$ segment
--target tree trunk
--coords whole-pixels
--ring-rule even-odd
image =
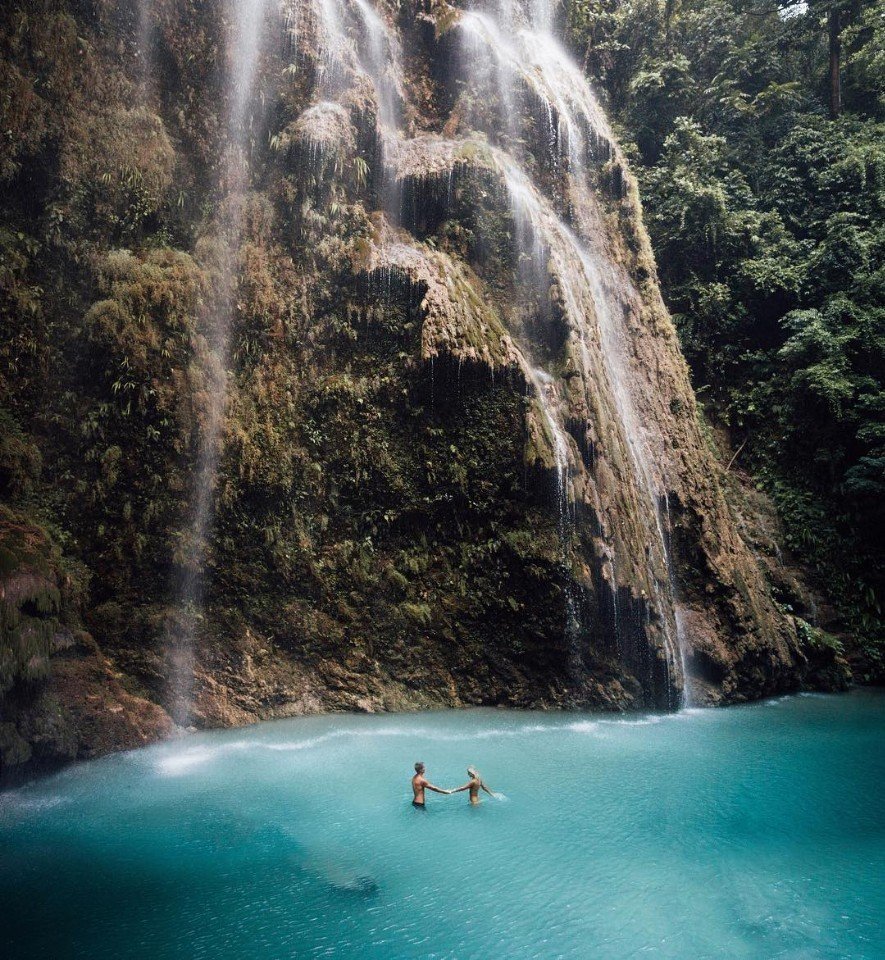
[[[840,34],[841,30],[840,13],[836,0],[834,0],[828,15],[829,41],[830,106],[830,115],[832,119],[838,118],[841,112],[841,82],[840,77],[841,43]]]

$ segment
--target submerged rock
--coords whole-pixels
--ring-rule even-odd
[[[339,881],[334,881],[330,882],[330,887],[332,891],[338,894],[354,896],[362,898],[367,898],[377,896],[380,888],[377,883],[373,878],[366,876],[355,876],[355,877]]]

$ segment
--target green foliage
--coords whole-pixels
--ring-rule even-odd
[[[404,602],[400,605],[400,609],[405,618],[417,626],[427,626],[433,621],[433,614],[429,605],[425,603]]]
[[[97,263],[95,282],[100,297],[84,315],[79,336],[84,361],[79,371],[84,380],[72,400],[79,411],[79,421],[71,438],[73,465],[80,477],[78,500],[101,515],[100,523],[83,531],[95,560],[119,590],[130,582],[140,568],[152,569],[168,563],[173,528],[179,523],[187,490],[187,472],[206,400],[203,388],[211,365],[202,329],[208,297],[206,275],[188,254],[164,249],[152,249],[139,256],[124,250],[113,250]]]
[[[59,548],[47,531],[21,513],[0,505],[0,698],[17,683],[37,681],[46,677],[51,651],[67,641],[60,619],[62,596],[60,585],[63,580]]]
[[[39,450],[31,438],[24,433],[18,423],[9,412],[0,407],[0,496],[11,501],[17,501],[31,494],[42,469],[42,457]]]
[[[804,643],[814,649],[826,649],[840,655],[844,652],[843,645],[837,637],[819,628],[814,627],[798,617],[796,623],[798,634]]]
[[[793,549],[815,567],[853,629],[869,644],[885,634],[880,606],[885,580],[885,383],[885,227],[885,3],[815,0],[807,5],[761,0],[683,0],[679,4],[652,0],[571,0],[569,18],[573,43],[605,91],[635,155],[646,215],[665,294],[707,411],[727,425],[746,448],[743,457],[775,496]],[[830,103],[827,15],[835,3],[841,26],[843,115],[827,118]]]
[[[848,23],[843,33],[843,41],[848,49],[847,64],[849,71],[849,81],[854,90],[859,107],[873,110],[880,116],[885,114],[885,18],[881,3],[870,2],[860,5],[858,15]]]

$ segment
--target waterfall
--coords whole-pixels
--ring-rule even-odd
[[[588,344],[589,331],[597,330],[604,370],[633,470],[635,484],[645,502],[643,513],[651,548],[647,577],[661,622],[668,673],[668,705],[676,707],[680,689],[683,704],[688,698],[684,635],[676,601],[675,567],[671,556],[669,510],[665,520],[661,503],[667,504],[666,481],[646,440],[646,426],[637,414],[621,304],[638,298],[628,278],[607,256],[601,238],[605,235],[587,172],[587,161],[604,146],[604,156],[613,154],[612,137],[605,117],[584,76],[551,33],[552,16],[549,3],[538,0],[525,12],[510,0],[500,0],[497,10],[465,12],[458,23],[463,35],[466,62],[474,62],[483,47],[495,66],[494,84],[500,98],[503,122],[496,126],[479,112],[475,121],[504,149],[520,148],[520,85],[532,106],[533,122],[544,131],[550,166],[565,172],[571,216],[577,219],[576,232],[544,201],[516,160],[502,151],[497,154],[517,229],[517,243],[536,260],[549,257],[563,296],[566,312],[578,339],[586,374],[595,366]],[[532,236],[526,239],[526,223]],[[617,596],[616,579],[611,585]]]
[[[568,651],[570,672],[574,681],[579,683],[581,678],[581,652],[579,648],[580,621],[578,600],[571,575],[571,558],[570,554],[573,523],[569,441],[556,410],[557,397],[555,380],[548,372],[538,366],[529,370],[529,379],[534,391],[534,396],[542,412],[545,429],[554,455],[555,473],[555,506],[557,515],[561,565],[566,576],[565,589],[565,622],[564,633]]]
[[[498,179],[510,213],[518,284],[527,296],[522,308],[538,310],[537,323],[563,322],[567,365],[526,329],[516,332],[516,351],[550,455],[561,560],[566,582],[564,630],[574,682],[582,682],[581,594],[574,566],[579,503],[586,503],[599,519],[594,536],[603,583],[610,577],[615,652],[622,653],[618,574],[657,620],[646,628],[656,630],[665,665],[668,705],[688,695],[682,623],[678,610],[664,455],[636,398],[627,317],[640,296],[609,250],[595,180],[600,162],[621,161],[605,116],[582,73],[554,36],[551,0],[505,0],[453,13],[450,27],[459,41],[467,115],[460,134],[408,133],[415,125],[406,90],[401,42],[388,9],[370,0],[281,0],[296,61],[287,70],[299,71],[298,50],[314,64],[312,98],[286,132],[285,143],[300,142],[306,166],[316,169],[334,152],[339,173],[363,150],[366,91],[374,101],[374,195],[384,218],[373,240],[382,296],[396,274],[411,283],[429,282],[447,263],[403,229],[406,183],[416,219],[429,188],[437,206],[451,206],[454,179],[476,159]],[[174,718],[185,723],[190,711],[196,638],[205,600],[206,568],[226,408],[231,329],[244,195],[250,186],[250,119],[270,0],[226,0],[226,150],[219,174],[214,310],[205,330],[205,398],[177,601],[178,618],[168,634]],[[587,454],[574,433],[577,424],[595,422],[617,425],[599,440],[599,455],[629,464],[629,477],[616,473],[621,488],[603,498],[581,459]],[[143,57],[148,57],[153,0],[140,0],[138,28]],[[612,510],[634,518],[641,530],[616,523]]]
[[[399,223],[401,211],[401,196],[391,163],[391,156],[396,150],[401,139],[401,126],[402,116],[400,106],[404,98],[402,83],[401,54],[396,36],[388,27],[385,21],[366,0],[354,0],[361,24],[364,40],[359,46],[359,62],[371,80],[375,93],[377,108],[377,140],[376,161],[380,172],[379,194],[381,207],[393,222]]]
[[[400,104],[403,98],[399,43],[384,21],[366,0],[354,0],[366,36],[361,62],[372,79],[376,92],[382,136],[389,136],[397,131],[401,120]]]
[[[530,380],[550,438],[555,461],[555,499],[562,566],[566,576],[565,599],[565,637],[569,652],[570,668],[575,681],[580,682],[581,667],[579,605],[571,573],[571,550],[574,498],[570,486],[570,443],[559,408],[561,402],[555,377],[536,364],[531,343],[522,343],[530,365]],[[492,155],[503,178],[516,231],[514,239],[521,283],[543,298],[547,284],[547,250],[542,232],[538,229],[541,217],[539,203],[535,190],[521,170],[505,153],[494,151]],[[512,104],[514,98],[508,98],[507,103]]]
[[[313,32],[319,65],[316,102],[301,114],[305,140],[313,142],[336,108],[341,111],[350,90],[370,85],[376,105],[376,195],[390,227],[402,223],[403,184],[411,182],[415,220],[427,188],[444,179],[446,205],[451,202],[453,177],[461,165],[460,151],[468,142],[501,181],[515,229],[514,244],[520,285],[541,310],[548,299],[551,280],[557,284],[568,332],[568,351],[578,362],[583,398],[530,335],[518,336],[525,374],[551,452],[562,565],[567,575],[565,634],[575,681],[580,682],[579,594],[571,570],[578,495],[574,488],[581,457],[568,428],[576,405],[591,412],[601,401],[620,435],[604,438],[630,466],[617,502],[640,518],[643,548],[621,574],[636,581],[638,567],[648,588],[645,605],[657,613],[666,670],[667,702],[673,708],[686,684],[681,618],[677,615],[675,569],[671,553],[663,452],[649,444],[648,426],[637,409],[624,315],[639,298],[627,275],[606,251],[605,230],[591,177],[597,162],[619,157],[606,117],[582,73],[553,34],[553,9],[549,0],[504,0],[452,12],[462,51],[461,82],[467,93],[469,128],[486,136],[481,143],[471,133],[454,140],[432,134],[406,135],[403,120],[406,103],[399,39],[383,9],[367,0],[313,0],[303,8],[293,6],[292,17]],[[427,276],[426,249],[411,246],[401,231],[384,229],[375,241],[386,249],[375,260],[389,279],[395,269],[411,277]],[[611,577],[615,648],[621,653],[615,537],[620,535],[611,529],[601,564]],[[540,163],[560,186],[555,199],[549,199],[528,173],[529,164]],[[582,483],[582,494],[606,526],[599,495],[592,481]],[[533,154],[528,144],[541,142]]]
[[[220,250],[213,266],[215,273],[214,310],[206,325],[206,400],[199,436],[182,575],[177,586],[177,619],[167,639],[171,658],[170,698],[173,720],[182,725],[188,721],[192,705],[196,638],[205,603],[208,546],[212,532],[216,486],[222,448],[227,399],[227,387],[231,329],[234,317],[234,296],[244,197],[250,182],[249,150],[251,133],[248,122],[262,46],[262,37],[268,0],[229,0],[226,10],[228,25],[226,82],[225,88],[227,107],[225,153],[217,186],[219,199],[216,228],[220,236]]]
[[[148,99],[152,93],[151,88],[154,72],[152,40],[153,24],[155,13],[154,6],[155,0],[138,0],[136,11],[135,53],[138,60],[138,80],[144,98]]]
[[[341,109],[341,102],[355,82],[367,84],[373,90],[376,109],[376,140],[375,163],[377,170],[376,186],[380,206],[392,222],[399,222],[401,197],[394,170],[394,159],[402,142],[402,106],[405,100],[401,52],[398,38],[385,19],[368,0],[309,0],[305,3],[286,0],[292,37],[296,38],[302,30],[306,30],[314,42],[318,55],[319,77],[316,90],[322,104]],[[309,111],[319,104],[302,113],[306,140],[313,139]]]
[[[307,30],[316,46],[319,70],[317,89],[318,99],[334,102],[347,92],[354,76],[364,79],[372,86],[375,94],[379,135],[389,137],[397,135],[401,119],[401,105],[404,99],[401,57],[398,39],[385,20],[367,0],[309,0],[305,3],[287,0],[286,7],[293,39],[303,30]]]
[[[687,702],[688,686],[686,680],[684,645],[676,598],[676,579],[671,555],[669,511],[664,525],[660,499],[668,500],[663,481],[656,476],[630,390],[630,375],[623,334],[616,322],[612,306],[614,298],[602,281],[599,266],[586,248],[573,238],[576,251],[580,257],[586,279],[592,291],[604,347],[603,353],[635,473],[648,499],[654,526],[652,531],[664,561],[666,576],[663,585],[652,569],[649,578],[655,597],[657,609],[661,612],[668,659],[671,668],[677,665],[681,674],[683,705]]]

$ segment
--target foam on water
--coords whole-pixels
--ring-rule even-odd
[[[565,729],[574,732],[591,734],[599,731],[600,721],[579,721],[579,722],[568,724]]]
[[[0,819],[5,812],[36,812],[48,810],[66,803],[68,799],[60,795],[38,796],[30,796],[24,791],[0,793]]]
[[[207,745],[191,746],[174,746],[154,760],[154,765],[158,772],[164,775],[175,776],[186,773],[193,768],[197,767],[231,753],[251,749],[255,746],[247,741],[238,741],[215,747],[211,747]],[[128,753],[128,757],[136,762],[140,762],[144,756],[143,752]]]
[[[875,957],[884,902],[881,879],[885,865],[885,765],[881,749],[885,696],[866,692],[844,697],[798,697],[726,710],[693,709],[665,715],[612,716],[479,710],[405,715],[311,717],[195,736],[68,769],[59,775],[0,796],[0,951],[5,960],[36,957],[144,960],[329,956],[365,960],[490,956],[616,960],[637,955],[667,958]],[[410,807],[409,775],[418,758],[441,788],[463,785],[469,763],[477,766],[496,796],[471,809],[464,794],[429,797],[426,813]]]

